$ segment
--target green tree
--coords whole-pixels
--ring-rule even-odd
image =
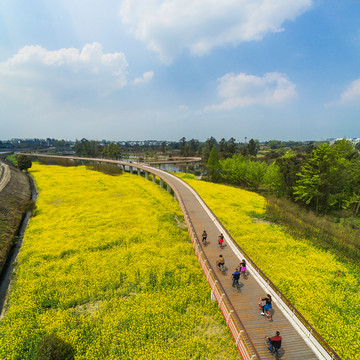
[[[226,158],[227,151],[227,147],[226,140],[223,138],[222,138],[219,143],[219,157],[223,159]]]
[[[228,157],[232,157],[236,152],[236,139],[232,137],[228,140],[227,145],[227,149]]]
[[[257,154],[258,148],[257,149],[257,144],[254,139],[250,139],[248,145],[247,144],[248,152],[251,155],[249,156],[254,156],[254,158]]]
[[[197,154],[199,146],[199,141],[195,139],[191,139],[187,144],[187,151],[186,151],[188,156],[195,156]]]
[[[303,154],[299,154],[287,153],[282,157],[277,159],[276,163],[279,168],[279,173],[281,184],[281,194],[286,196],[290,198],[291,200],[295,201],[294,188],[298,179],[298,175],[297,175],[300,171],[301,167],[307,159],[307,156]]]
[[[278,165],[274,162],[267,167],[266,172],[263,179],[263,185],[270,189],[270,190],[278,196],[284,195],[283,194],[283,187],[280,169],[279,165]]]
[[[207,164],[208,158],[209,160],[210,153],[213,147],[213,146],[217,146],[217,140],[213,137],[209,137],[205,142],[202,148],[202,157],[204,164]]]
[[[111,142],[107,147],[107,156],[110,160],[111,159],[115,160],[119,158],[121,153],[120,146],[119,148],[118,144]]]
[[[253,189],[257,189],[263,181],[267,168],[266,162],[256,162],[251,160],[250,158],[239,155],[235,155],[231,158],[228,158],[221,161],[221,172],[223,180],[227,183],[233,184],[235,185]]]
[[[267,145],[268,145],[270,149],[276,149],[280,147],[281,147],[281,142],[277,140],[272,140],[268,141]]]
[[[166,142],[164,140],[161,144],[161,152],[164,153],[165,153],[165,152],[167,148]]]
[[[325,212],[328,210],[330,204],[329,200],[332,193],[332,186],[334,183],[334,177],[336,173],[337,165],[335,151],[331,148],[329,144],[325,143],[317,147],[312,153],[309,159],[301,168],[300,172],[297,174],[299,177],[294,188],[294,193],[296,196],[296,200],[304,201],[308,205],[313,205],[317,214],[320,208]]]
[[[96,141],[90,141],[84,138],[80,141],[76,140],[76,141],[74,149],[77,156],[86,157],[96,157],[101,153],[99,143]]]
[[[243,156],[249,156],[249,152],[248,147],[247,145],[239,145],[238,150],[239,154]]]
[[[215,182],[219,180],[220,178],[220,170],[221,168],[217,149],[215,145],[213,145],[213,146],[210,153],[207,164],[207,168],[210,180]]]
[[[32,162],[30,157],[26,155],[22,154],[18,154],[20,155],[17,155],[17,165],[20,170],[23,170],[28,171],[28,169],[32,167]]]
[[[182,156],[186,156],[186,138],[184,137],[182,137],[179,142],[180,154]]]

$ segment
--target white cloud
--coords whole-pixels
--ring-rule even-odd
[[[150,81],[153,77],[154,76],[154,72],[152,71],[147,72],[143,73],[142,77],[136,78],[133,82],[133,84],[137,84],[146,83]]]
[[[101,44],[95,42],[91,44],[87,44],[80,50],[73,48],[64,48],[59,50],[51,51],[47,50],[40,46],[26,46],[21,49],[11,58],[5,62],[0,63],[0,75],[11,75],[19,77],[26,74],[41,77],[42,71],[46,71],[47,75],[52,73],[55,78],[59,68],[67,73],[74,83],[82,74],[86,74],[88,80],[94,79],[103,76],[109,77],[116,81],[118,86],[122,86],[126,85],[126,69],[128,65],[124,54],[119,52],[109,53],[104,53]]]
[[[357,103],[358,105],[360,102],[360,79],[356,79],[358,80],[353,81],[348,87],[342,94],[340,99],[338,103],[341,105],[345,105]]]
[[[230,73],[218,79],[219,84],[217,89],[218,91],[218,96],[224,100],[221,104],[206,107],[205,110],[230,110],[236,108],[257,105],[271,106],[274,105],[281,105],[290,101],[297,97],[296,86],[287,79],[286,75],[274,72],[265,74],[263,77],[258,77],[241,73],[237,75]]]
[[[48,103],[52,102],[61,104],[68,103],[93,105],[96,99],[103,99],[115,91],[131,83],[128,78],[127,69],[128,65],[125,55],[120,52],[104,53],[101,43],[86,44],[82,49],[66,48],[51,51],[39,46],[26,46],[21,49],[13,56],[6,61],[0,63],[0,95],[9,99],[16,99],[27,104],[39,103],[47,97]],[[131,82],[135,84],[151,81],[154,73],[150,71],[144,73],[142,77]]]
[[[282,24],[287,20],[292,20],[310,8],[313,0],[224,0],[220,1],[216,0],[123,0],[120,12],[123,23],[127,24],[136,38],[146,43],[148,48],[158,53],[160,60],[166,63],[171,64],[173,58],[186,49],[195,55],[203,55],[209,53],[214,47],[229,45],[235,46],[244,41],[260,40],[268,33],[282,31]]]

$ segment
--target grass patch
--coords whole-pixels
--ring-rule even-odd
[[[334,223],[328,216],[317,216],[311,211],[309,211],[283,198],[267,197],[266,218],[271,221],[286,226],[287,231],[293,236],[300,239],[307,239],[317,246],[332,252],[341,258],[345,258],[354,263],[360,262],[360,230],[354,229],[344,223]]]

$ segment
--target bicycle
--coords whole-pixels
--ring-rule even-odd
[[[217,262],[216,264],[218,269],[224,274],[222,275],[226,275],[226,269],[224,263],[219,263]]]
[[[202,242],[204,246],[207,246],[207,238],[203,236],[202,238]]]
[[[270,342],[269,337],[266,336],[265,339],[265,344],[266,346],[271,352],[274,356],[276,360],[279,360],[280,358],[279,353],[279,349],[274,347],[272,351],[270,349]]]
[[[245,270],[241,271],[241,273],[240,278],[241,276],[241,274],[246,281],[248,278],[248,273],[245,267]]]
[[[219,238],[218,240],[218,244],[221,249],[223,248],[224,238],[222,233],[218,238]]]
[[[207,234],[205,230],[204,231],[202,235],[202,242],[204,245],[205,247],[207,244]]]
[[[247,275],[248,275],[246,267],[246,261],[243,259],[238,268],[242,275],[243,275],[244,279],[247,279]]]
[[[272,318],[272,316],[270,311],[269,309],[264,311],[266,319],[270,321]],[[257,302],[257,306],[259,310],[262,310],[263,308],[263,302],[261,298],[259,298],[259,300]]]
[[[221,272],[225,272],[225,265],[222,263],[221,262],[218,266],[218,268],[219,268]]]

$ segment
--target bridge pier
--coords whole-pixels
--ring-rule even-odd
[[[167,184],[167,192],[170,193],[171,193],[171,186],[170,188],[169,184]]]
[[[152,174],[152,182],[155,183],[156,183],[156,178],[155,174]]]
[[[178,201],[175,191],[174,193],[174,200],[177,201]]]
[[[164,183],[162,179],[160,177],[160,187],[163,188],[164,187]]]
[[[132,174],[133,172],[133,167],[131,166],[129,166],[129,173]]]
[[[145,179],[148,180],[149,178],[149,172],[145,171]]]
[[[137,175],[140,176],[141,176],[141,171],[138,167],[137,171]]]

